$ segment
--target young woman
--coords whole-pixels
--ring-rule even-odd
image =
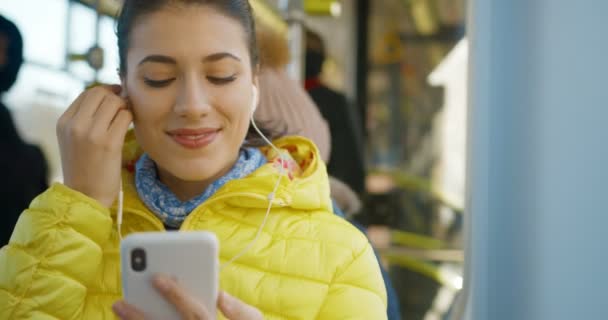
[[[227,319],[386,319],[386,295],[377,261],[364,235],[332,213],[326,169],[313,143],[303,138],[286,136],[273,142],[286,155],[280,156],[270,147],[253,147],[259,139],[250,128],[249,121],[256,105],[257,61],[254,24],[248,0],[126,0],[117,27],[122,85],[93,88],[81,94],[67,110],[57,125],[65,184],[56,184],[37,198],[22,215],[8,245],[0,251],[0,319],[108,319],[117,316],[123,319],[146,319],[142,312],[121,301],[118,246],[122,234],[171,229],[180,231],[205,230],[215,232],[220,242],[220,262],[233,261],[221,270],[218,308]],[[153,284],[175,307],[185,319],[208,319],[216,310],[206,310],[169,278],[158,276]],[[123,225],[118,229],[116,199],[122,183],[124,190]],[[134,131],[127,131],[133,121]]]

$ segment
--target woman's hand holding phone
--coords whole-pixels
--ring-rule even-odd
[[[126,99],[120,96],[121,89],[120,85],[103,85],[86,90],[75,100],[59,119],[57,125],[57,134],[60,150],[64,180],[65,185],[99,201],[102,205],[109,207],[115,200],[120,188],[122,148],[124,139],[133,118]]]
[[[203,305],[194,299],[170,277],[162,276],[157,276],[154,280],[154,286],[163,296],[167,300],[177,309],[182,319],[186,319],[191,320],[195,319],[200,320],[209,320],[213,319],[208,311]],[[261,312],[257,309],[224,292],[220,292],[218,299],[218,308],[227,319],[232,320],[259,320],[263,319]],[[119,301],[112,306],[115,314],[123,320],[143,320],[147,319],[144,313],[123,301]]]

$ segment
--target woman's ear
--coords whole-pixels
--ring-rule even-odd
[[[126,88],[126,85],[122,84],[121,83],[121,88],[120,97],[124,99],[127,99],[128,97],[128,92]]]
[[[128,110],[133,111],[133,110],[129,96],[126,83],[123,77],[121,77],[121,91],[119,96],[127,102],[127,108]]]
[[[120,97],[123,98],[127,98],[128,96],[127,86],[126,83],[126,79],[125,75],[120,72],[120,70],[118,70],[117,69],[120,80],[121,90]]]

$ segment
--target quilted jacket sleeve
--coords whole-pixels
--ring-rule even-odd
[[[0,249],[0,319],[80,319],[86,295],[87,285],[95,280],[102,258],[101,244],[109,238],[112,226],[112,221],[108,210],[95,201],[60,184],[55,184],[33,201],[29,209],[25,210],[21,215],[8,245]]]
[[[328,295],[321,309],[317,319],[321,320],[330,319],[387,319],[387,298],[386,291],[377,260],[370,245],[368,243],[343,270],[336,275],[329,288]]]

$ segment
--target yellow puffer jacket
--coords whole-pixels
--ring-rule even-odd
[[[328,181],[324,164],[319,159],[316,147],[310,141],[297,137],[288,137],[275,141],[278,147],[289,151],[293,159],[303,165],[301,175],[292,179],[283,178],[264,229],[255,245],[235,262],[223,269],[220,275],[220,287],[261,310],[267,319],[386,319],[386,293],[377,261],[365,236],[345,221],[331,213]],[[0,319],[115,319],[110,306],[121,297],[121,283],[119,271],[119,241],[115,221],[115,210],[108,210],[92,199],[60,184],[55,184],[36,199],[21,216],[9,244],[0,250]],[[220,259],[223,263],[235,256],[253,239],[264,217],[268,202],[267,197],[278,179],[278,170],[271,162],[245,178],[228,182],[212,197],[193,211],[182,225],[181,230],[207,230],[215,232],[220,242]],[[129,233],[164,230],[163,224],[141,202],[134,187],[132,173],[124,169],[123,176],[125,196],[123,236]],[[127,141],[124,156],[137,157],[133,142]]]

